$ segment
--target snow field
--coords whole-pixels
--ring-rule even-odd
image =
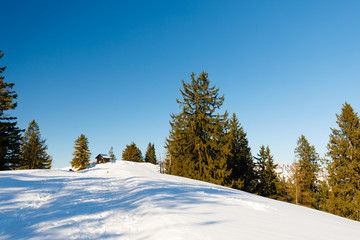
[[[302,239],[360,239],[360,223],[318,211],[261,197],[240,191],[189,179],[157,173],[159,168],[151,164],[119,161],[115,163],[102,164],[80,172],[71,172],[64,170],[25,170],[0,172],[0,239],[161,239]]]

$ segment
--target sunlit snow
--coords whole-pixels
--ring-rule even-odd
[[[0,172],[0,239],[167,239],[302,239],[360,239],[360,223],[315,210],[261,197],[240,191],[198,181],[158,173],[158,167],[151,164],[119,161],[115,163],[102,164],[81,172],[72,172],[64,170],[25,170]]]

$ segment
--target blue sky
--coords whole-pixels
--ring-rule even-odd
[[[112,145],[118,159],[126,145],[134,141],[144,154],[149,141],[154,143],[158,156],[164,153],[164,142],[170,129],[169,114],[180,112],[175,99],[180,97],[181,79],[188,81],[191,72],[199,73],[204,70],[208,72],[211,83],[216,85],[225,96],[225,101],[221,111],[235,112],[246,132],[254,156],[259,150],[260,144],[269,145],[276,162],[293,162],[297,138],[303,133],[321,156],[325,154],[331,127],[336,127],[335,113],[339,113],[346,100],[358,113],[360,109],[360,14],[360,1],[105,1],[2,1],[2,27],[0,31],[0,49],[6,54],[0,61],[0,66],[8,66],[4,74],[6,81],[15,83],[15,89],[19,96],[18,107],[12,114],[17,117],[19,126],[25,129],[34,118],[39,124],[42,137],[47,139],[48,153],[53,156],[55,168],[69,166],[72,156],[75,139],[83,133],[88,137],[93,160],[98,153],[107,153]]]

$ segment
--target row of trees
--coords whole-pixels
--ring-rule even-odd
[[[2,75],[6,68],[7,67],[0,67],[0,170],[24,169],[51,168],[52,158],[46,152],[47,148],[46,141],[41,138],[40,130],[38,125],[34,120],[30,123],[28,128],[23,135],[21,134],[25,131],[17,127],[17,118],[10,115],[9,111],[14,110],[17,106],[17,102],[15,102],[18,96],[13,89],[14,83],[7,83],[4,76]],[[4,54],[0,50],[0,60]]]
[[[130,145],[126,145],[126,146],[122,154],[122,159],[127,161],[140,162],[148,162],[153,164],[157,164],[157,160],[155,151],[155,147],[154,144],[150,143],[148,145],[147,150],[145,156],[145,158],[144,159],[140,150],[133,141]]]
[[[350,104],[345,103],[342,108],[340,114],[336,114],[338,128],[331,128],[330,140],[327,146],[328,151],[322,160],[317,153],[314,146],[309,144],[305,137],[301,136],[298,141],[298,146],[295,151],[297,161],[292,164],[292,175],[285,185],[288,189],[289,194],[287,200],[294,203],[299,204],[321,210],[355,220],[360,221],[360,121],[359,117]]]
[[[88,139],[83,133],[76,139],[74,148],[75,148],[73,155],[74,156],[71,162],[71,166],[80,170],[84,169],[90,165],[90,161],[91,153],[89,149],[89,144]],[[126,145],[125,149],[123,151],[122,155],[122,159],[128,161],[141,162],[145,161],[150,163],[157,164],[154,144],[150,143],[149,144],[145,155],[145,159],[143,159],[142,154],[140,150],[133,141],[130,145]],[[116,160],[116,156],[113,152],[113,147],[111,147],[109,151],[109,156],[111,160]]]
[[[225,97],[219,95],[219,89],[211,85],[206,72],[202,72],[196,79],[194,72],[190,76],[192,80],[188,83],[183,81],[181,91],[182,99],[176,99],[181,109],[180,113],[171,115],[170,125],[171,129],[166,142],[167,155],[165,161],[165,173],[177,175],[210,182],[258,194],[264,196],[318,209],[356,220],[360,220],[360,121],[357,114],[348,103],[344,103],[341,114],[337,115],[337,123],[340,129],[331,129],[330,141],[328,145],[328,152],[325,159],[320,159],[313,145],[302,135],[298,138],[297,145],[294,151],[296,160],[291,167],[291,175],[289,179],[280,178],[275,170],[277,166],[270,152],[269,146],[261,146],[256,157],[252,156],[246,135],[235,114],[229,119],[227,111],[220,115],[219,110],[223,103]]]

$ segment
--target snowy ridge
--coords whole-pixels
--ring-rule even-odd
[[[284,180],[288,180],[290,178],[291,174],[291,164],[285,163],[278,163],[276,168],[275,171],[280,177],[286,179]]]
[[[277,201],[216,185],[179,177],[160,174],[157,167],[151,164],[120,161],[116,163],[102,164],[81,172],[71,172],[63,170],[28,170],[0,172],[0,239],[197,239],[336,239],[358,239],[360,235],[360,222],[350,220],[322,212]]]

